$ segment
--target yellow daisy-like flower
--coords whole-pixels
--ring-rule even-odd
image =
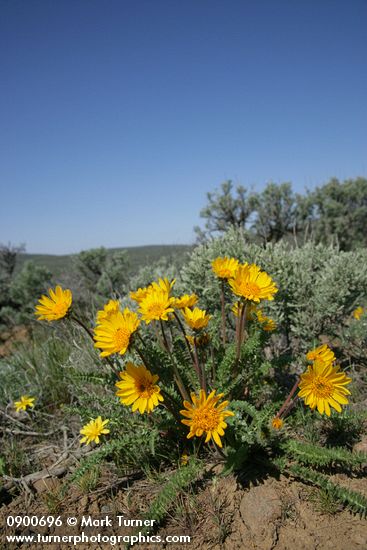
[[[154,375],[143,365],[138,366],[129,362],[126,366],[126,371],[119,373],[121,380],[116,383],[118,390],[116,394],[124,405],[128,406],[132,405],[132,410],[134,413],[137,409],[142,414],[145,412],[149,413],[164,400],[159,387],[156,383],[159,379],[159,375]]]
[[[345,396],[351,393],[344,387],[351,382],[351,378],[348,378],[344,372],[340,370],[339,366],[332,366],[316,359],[312,365],[308,366],[307,371],[301,375],[301,381],[299,384],[299,397],[303,399],[306,405],[310,406],[311,410],[316,408],[320,414],[326,413],[330,417],[330,406],[334,408],[337,412],[341,412],[341,405],[348,404],[348,400]]]
[[[136,331],[139,326],[140,322],[136,313],[127,308],[122,312],[118,311],[108,318],[101,320],[94,331],[95,347],[101,350],[101,357],[106,357],[115,353],[125,354],[128,348],[132,334]]]
[[[217,277],[224,279],[228,279],[234,277],[236,271],[239,265],[239,263],[237,259],[225,257],[217,257],[212,263],[212,268]]]
[[[307,360],[312,361],[316,360],[321,361],[326,364],[331,364],[335,360],[335,356],[333,351],[329,348],[327,344],[323,344],[312,350],[307,353],[306,356]]]
[[[90,421],[88,424],[84,425],[82,429],[80,430],[80,434],[84,436],[80,441],[80,443],[84,443],[88,446],[93,440],[96,444],[100,444],[100,436],[110,433],[110,429],[104,428],[109,421],[109,419],[104,420],[103,421],[101,415],[95,419]]]
[[[352,314],[355,319],[360,320],[361,317],[364,313],[364,308],[360,306],[354,310]]]
[[[272,420],[272,425],[273,429],[277,430],[281,429],[284,423],[283,420],[277,417],[274,417]]]
[[[72,292],[68,289],[63,290],[61,286],[57,285],[54,292],[50,287],[49,292],[49,296],[42,295],[36,308],[35,314],[38,318],[38,320],[43,320],[52,321],[60,319],[66,316],[72,304]]]
[[[104,306],[103,310],[99,310],[97,313],[97,323],[101,323],[102,321],[111,319],[114,315],[120,311],[120,304],[118,300],[112,300],[112,299]]]
[[[229,283],[234,294],[241,296],[246,299],[257,303],[264,299],[273,300],[275,294],[278,290],[271,278],[267,273],[262,271],[256,264],[247,264],[239,266],[233,278],[229,279]]]
[[[167,292],[168,296],[170,294],[173,287],[176,281],[176,279],[174,279],[170,282],[167,278],[162,279],[161,277],[157,282],[152,282],[149,288],[152,290],[159,290]]]
[[[195,393],[191,393],[191,397],[192,403],[185,401],[183,402],[185,409],[180,411],[181,415],[186,418],[180,422],[190,427],[190,431],[187,437],[188,439],[196,436],[201,437],[205,431],[206,435],[205,444],[212,438],[219,447],[223,447],[220,437],[224,435],[224,430],[227,426],[225,419],[230,416],[235,416],[232,411],[225,410],[230,401],[225,401],[217,406],[219,400],[223,397],[223,393],[219,394],[215,396],[216,390],[214,390],[207,396],[202,388],[198,397]]]
[[[195,294],[188,295],[186,294],[179,298],[175,298],[175,300],[172,304],[174,308],[179,309],[183,309],[193,307],[198,301],[198,296]]]
[[[256,316],[258,320],[262,325],[262,328],[266,331],[271,331],[275,330],[277,326],[275,321],[272,319],[264,315],[261,310],[257,310],[256,312]]]
[[[196,330],[200,330],[206,327],[211,317],[211,316],[206,314],[206,310],[202,310],[196,307],[192,310],[186,307],[183,313],[184,319],[191,329]]]
[[[140,288],[136,291],[134,292],[130,292],[130,297],[139,304],[140,304],[141,301],[145,299],[149,291],[149,288],[147,287],[143,287],[145,288]]]
[[[26,395],[22,395],[19,400],[14,402],[14,406],[17,413],[21,410],[22,410],[26,411],[27,407],[34,407],[34,404],[35,398]]]
[[[142,315],[142,319],[148,324],[154,320],[161,320],[168,321],[168,315],[174,311],[173,306],[174,298],[170,298],[168,292],[160,289],[153,289],[148,292],[146,297],[140,302],[139,306],[139,311]]]
[[[160,278],[157,282],[153,282],[146,287],[140,288],[134,292],[130,292],[130,297],[140,305],[142,301],[146,299],[148,296],[150,294],[157,291],[160,292],[165,292],[169,296],[172,289],[174,285],[176,280],[174,278],[171,282],[166,278]]]

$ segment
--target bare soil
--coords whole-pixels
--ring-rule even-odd
[[[26,326],[20,325],[8,329],[8,330],[0,332],[0,357],[5,357],[11,354],[15,344],[22,342],[26,342],[29,334]]]
[[[187,544],[164,543],[158,544],[134,544],[136,550],[165,548],[175,550],[186,548],[208,550],[359,550],[367,548],[367,521],[332,503],[325,501],[318,490],[299,482],[282,476],[278,479],[269,477],[256,484],[241,485],[235,476],[224,477],[220,476],[220,467],[216,466],[212,477],[184,496],[178,496],[175,509],[156,533],[164,540],[167,535],[189,535],[192,541]],[[152,500],[161,488],[157,480],[119,478],[115,468],[107,465],[102,472],[95,489],[72,486],[65,497],[60,497],[62,481],[54,476],[28,483],[0,508],[0,526],[4,525],[8,515],[60,515],[64,520],[68,516],[102,518],[107,516],[115,521],[117,514],[129,518],[142,518]],[[133,534],[132,528],[114,526],[110,527],[58,528],[37,527],[7,528],[6,534],[77,534],[82,530],[87,534],[120,535]],[[367,479],[338,474],[334,477],[338,482],[367,495]],[[33,544],[32,548],[39,549],[47,547],[57,550],[68,550],[76,546],[65,544]],[[91,548],[111,548],[110,544],[80,544],[76,547],[85,550]],[[53,457],[45,451],[42,459],[45,466],[53,462]],[[8,543],[2,547],[0,542],[0,549],[7,550],[21,547]],[[115,544],[114,548],[124,548],[124,544]]]

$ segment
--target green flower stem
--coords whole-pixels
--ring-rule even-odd
[[[196,444],[196,439],[194,442],[194,452],[195,458],[199,458],[199,453],[202,445],[204,441],[204,436],[202,436],[199,440],[199,442],[200,443]]]
[[[196,336],[194,336],[194,354],[197,371],[199,375],[199,380],[201,388],[207,393],[207,388],[206,377],[205,373],[204,366],[200,364],[198,356],[198,353],[196,340]]]
[[[148,363],[145,358],[144,355],[140,349],[135,345],[133,348],[137,353],[145,366],[145,367],[149,369],[149,367]]]
[[[211,374],[211,382],[212,388],[215,384],[216,376],[216,374],[215,355],[213,346],[211,344],[210,347],[210,353],[212,365]]]
[[[161,394],[163,395],[164,399],[163,406],[170,412],[177,422],[181,425],[181,420],[182,420],[179,415],[175,408],[174,403],[172,403],[171,397],[163,390],[161,388]]]
[[[139,339],[145,349],[145,343],[140,333],[138,332],[140,331],[136,331],[136,333],[135,333]]]
[[[83,328],[90,338],[91,338],[93,342],[94,344],[94,340],[93,335],[90,329],[79,319],[73,315],[70,315],[70,319]]]
[[[165,347],[171,359],[173,369],[174,373],[174,378],[178,388],[184,400],[189,401],[189,395],[184,384],[177,367],[175,359],[169,347],[169,346],[164,329],[162,319],[160,322]]]
[[[227,460],[227,458],[223,451],[217,444],[215,441],[213,441],[214,445],[215,448],[217,452],[223,459]]]
[[[238,346],[239,337],[240,323],[240,317],[242,310],[242,306],[238,313],[238,316],[236,316],[236,320],[235,335],[235,340]]]
[[[91,339],[94,345],[94,338],[92,333],[88,327],[79,319],[75,316],[74,315],[70,315],[70,319],[84,329],[84,330],[88,335]],[[119,373],[119,369],[115,367],[114,363],[113,363],[109,357],[104,357],[104,358],[109,365],[113,371],[117,374]]]
[[[160,344],[160,346],[164,349],[166,349],[166,347],[161,335],[161,334],[158,328],[158,324],[157,324],[156,320],[153,320],[152,324],[155,335]],[[162,327],[162,323],[160,320],[161,325]]]
[[[170,348],[166,335],[163,324],[162,320],[160,318],[160,325],[162,333],[164,346],[167,352],[168,352],[171,354]]]
[[[183,334],[185,342],[191,358],[194,365],[195,367],[195,360],[193,355],[188,341],[187,338],[186,332],[182,323],[179,317],[175,311],[174,314],[174,315]]]
[[[240,328],[241,336],[241,345],[243,344],[244,338],[247,321],[247,317],[248,303],[246,302],[243,306],[243,310],[241,316],[241,324]]]
[[[222,278],[221,285],[221,304],[222,324],[222,341],[224,347],[226,343],[226,327],[225,306],[225,284],[223,279]]]

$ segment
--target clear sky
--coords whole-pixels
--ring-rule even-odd
[[[367,176],[367,0],[311,0],[0,0],[0,242],[25,243],[29,252],[62,254],[102,245],[108,247],[169,243],[191,243],[194,239],[193,226],[200,222],[199,211],[206,203],[206,194],[226,179],[260,190],[267,181],[292,181],[297,192],[323,183],[333,176],[341,178]]]

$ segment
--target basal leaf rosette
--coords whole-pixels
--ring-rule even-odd
[[[184,409],[179,412],[186,418],[180,422],[190,427],[190,431],[187,437],[189,439],[195,436],[200,437],[206,433],[205,444],[212,438],[219,447],[223,447],[220,437],[224,436],[224,431],[227,426],[225,419],[230,416],[234,416],[233,412],[226,409],[230,401],[224,401],[218,405],[224,394],[222,393],[215,395],[216,391],[215,389],[207,396],[203,389],[201,389],[198,397],[195,393],[191,393],[191,399],[192,403],[184,401]]]
[[[274,295],[278,290],[275,284],[267,273],[261,270],[261,268],[255,264],[245,264],[238,267],[233,278],[229,279],[229,284],[234,294],[250,301],[258,303],[263,299],[274,300]]]
[[[64,318],[68,313],[72,303],[72,292],[68,289],[63,290],[61,286],[57,285],[53,291],[50,287],[48,292],[50,296],[42,295],[35,309],[35,314],[39,320],[55,321]]]
[[[132,412],[138,411],[142,414],[145,412],[149,413],[164,400],[159,386],[156,384],[160,376],[152,374],[144,365],[135,365],[129,361],[126,366],[126,370],[119,373],[120,379],[122,379],[115,384],[118,389],[116,395],[120,398],[120,402],[127,406],[132,405]]]
[[[101,350],[101,357],[106,357],[116,353],[125,354],[129,346],[133,333],[138,329],[140,322],[136,313],[127,308],[126,307],[122,313],[120,310],[114,311],[101,320],[95,329],[94,333],[95,347]]]
[[[299,397],[312,409],[317,408],[318,412],[330,416],[331,412],[329,407],[333,407],[337,412],[341,412],[341,405],[349,404],[346,396],[351,392],[344,387],[351,382],[351,378],[347,377],[345,373],[341,371],[339,366],[334,366],[330,363],[326,363],[321,360],[315,359],[313,365],[309,365],[306,372],[301,375],[301,380],[299,384]]]

